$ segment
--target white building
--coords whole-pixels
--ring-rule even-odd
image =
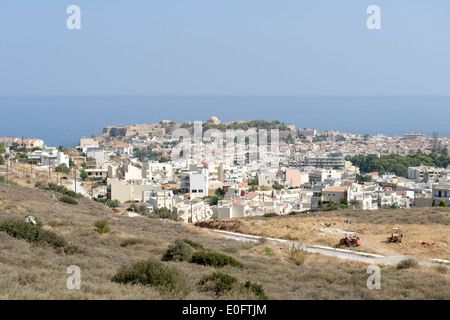
[[[167,181],[172,181],[174,177],[173,167],[172,163],[147,162],[143,164],[142,173],[142,177],[151,180],[160,182]]]
[[[208,195],[208,174],[207,170],[200,170],[202,171],[192,172],[193,171],[187,172],[182,172],[180,176],[181,180],[181,191],[184,193],[190,193],[196,197],[203,197]]]
[[[113,152],[122,155],[131,155],[133,151],[133,149],[131,145],[124,143],[120,144],[118,144],[113,146],[112,149]]]
[[[39,162],[43,166],[48,166],[55,167],[64,164],[69,168],[69,156],[60,151],[54,147],[44,147],[43,150],[37,150],[31,153],[27,153],[27,160],[32,161]]]
[[[183,201],[176,204],[173,208],[173,212],[177,215],[179,219],[186,223],[194,223],[210,219],[213,215],[213,211],[211,207],[206,203],[202,201],[199,202],[195,201]]]

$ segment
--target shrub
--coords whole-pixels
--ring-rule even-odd
[[[192,247],[192,248],[200,250],[204,250],[204,248],[202,244],[192,241],[188,239],[182,239],[182,241],[183,241]]]
[[[12,180],[9,180],[7,181],[5,176],[0,176],[0,183],[6,183],[13,186],[18,186],[20,185],[16,182]]]
[[[289,257],[292,262],[299,266],[304,264],[305,261],[307,257],[307,251],[297,248],[296,248],[293,244],[289,253]]]
[[[408,259],[403,260],[398,263],[397,265],[397,269],[408,269],[416,267],[418,265],[418,261],[412,258],[408,258]]]
[[[439,204],[440,207],[447,207],[446,200],[441,200]]]
[[[273,186],[272,184],[272,188],[276,190],[282,190],[283,189],[283,185],[278,184],[274,184]]]
[[[35,187],[39,189],[45,190],[49,190],[61,193],[67,196],[78,199],[83,197],[82,195],[78,193],[78,194],[71,190],[70,190],[63,186],[59,185],[55,183],[50,183],[47,185],[40,181],[39,181],[35,183]]]
[[[445,266],[443,265],[439,265],[435,267],[436,271],[440,273],[444,274],[448,273],[448,268]]]
[[[149,216],[150,218],[157,219],[167,219],[175,221],[177,221],[179,220],[177,215],[171,210],[165,207],[161,207],[163,208],[158,208],[153,211]]]
[[[68,168],[66,164],[62,164],[60,165],[55,168],[55,172],[59,172],[67,174],[70,174],[71,172],[69,166]]]
[[[192,256],[192,251],[191,246],[182,240],[178,239],[173,244],[169,245],[169,246],[166,252],[162,257],[162,261],[190,261]]]
[[[106,204],[107,200],[108,199],[102,198],[94,198],[94,201],[101,203]]]
[[[60,198],[59,201],[61,201],[61,202],[73,205],[78,205],[78,202],[72,198],[64,196]]]
[[[107,206],[111,208],[118,207],[119,201],[117,200],[107,200],[106,203]]]
[[[55,247],[63,247],[67,246],[67,241],[63,238],[55,233],[51,231],[43,229],[40,225],[33,226],[33,225],[29,223],[24,221],[11,220],[7,220],[0,223],[0,231],[6,232],[8,234],[13,237],[24,240],[35,245],[40,245],[44,243],[50,244]]]
[[[100,220],[95,222],[96,231],[101,234],[105,233],[109,233],[110,231],[110,229],[109,224],[107,220]]]
[[[110,281],[123,284],[133,284],[150,285],[157,288],[161,295],[170,295],[179,298],[183,298],[190,293],[190,288],[186,281],[177,270],[166,266],[161,262],[151,258],[149,259],[138,262],[129,268],[124,267],[120,268]]]
[[[275,256],[275,254],[271,248],[266,247],[264,250],[264,253],[265,255],[270,257],[271,256]]]
[[[297,212],[293,211],[288,214],[289,215],[296,215],[299,213]]]
[[[217,272],[218,273],[213,273],[209,275],[204,276],[196,285],[206,291],[214,291],[217,295],[221,295],[227,292],[229,292],[238,281],[237,279],[229,275],[223,273]]]
[[[255,295],[257,297],[261,300],[268,300],[268,298],[266,295],[264,290],[261,285],[254,283],[249,282],[251,281],[247,281],[244,285],[244,287],[252,291]]]
[[[271,213],[266,213],[265,212],[264,217],[276,217],[279,215],[273,212]]]
[[[229,265],[240,268],[243,268],[243,264],[238,261],[232,257],[228,256],[224,254],[212,252],[199,251],[192,254],[191,262],[196,263],[202,265],[215,267],[220,268],[226,266],[224,265]]]

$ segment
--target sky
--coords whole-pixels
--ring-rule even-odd
[[[446,0],[308,0],[87,0],[3,0],[0,4],[0,95],[257,95],[450,95],[450,1]],[[81,30],[70,30],[66,27],[67,9],[71,5],[78,5],[81,10]],[[378,5],[381,10],[381,30],[370,30],[366,27],[367,9],[371,5]]]

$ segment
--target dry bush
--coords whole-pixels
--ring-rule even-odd
[[[448,272],[448,267],[447,267],[443,265],[438,265],[436,266],[435,267],[436,271],[442,274],[447,274]]]
[[[304,250],[300,248],[296,248],[293,244],[289,252],[289,257],[290,261],[299,266],[303,265],[305,262],[308,254],[307,251]]]
[[[409,269],[414,268],[418,265],[418,261],[412,258],[408,258],[401,261],[397,264],[397,269]]]

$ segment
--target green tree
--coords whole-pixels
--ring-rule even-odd
[[[202,198],[204,199],[202,200],[208,201],[209,205],[217,205],[220,199],[220,197],[216,196],[206,196]]]
[[[432,203],[432,207],[437,207],[436,199],[433,199]]]
[[[280,190],[284,188],[283,187],[281,184],[274,184],[273,183],[272,188],[276,190]]]
[[[55,169],[56,172],[67,173],[65,174],[70,174],[70,169],[66,164],[62,164],[58,166]]]
[[[447,207],[446,202],[446,200],[441,200],[439,204],[440,207]]]
[[[221,198],[224,196],[224,192],[222,188],[217,188],[215,191],[215,195]]]
[[[370,175],[365,175],[357,174],[356,179],[357,181],[368,182],[372,182],[372,176]]]
[[[88,177],[88,175],[85,170],[82,170],[80,174],[80,178],[84,180]]]

